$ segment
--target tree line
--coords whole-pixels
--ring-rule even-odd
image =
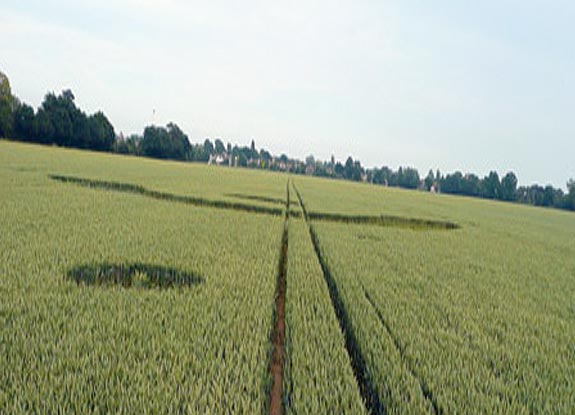
[[[348,157],[345,163],[337,162],[333,159],[328,162],[315,160],[314,156],[307,156],[304,168],[296,169],[296,173],[304,172],[319,176],[366,182],[380,185],[410,189],[416,189],[434,192],[482,198],[570,210],[575,210],[575,181],[571,178],[567,183],[567,192],[549,185],[543,186],[536,184],[529,186],[518,186],[517,176],[512,172],[508,172],[501,178],[495,170],[482,178],[472,173],[463,174],[459,171],[444,175],[439,171],[429,170],[428,175],[422,178],[417,169],[410,167],[399,167],[396,171],[386,166],[368,169],[364,168],[359,161]]]
[[[0,137],[10,138],[22,141],[45,144],[54,144],[69,147],[74,147],[102,151],[112,151],[116,136],[113,126],[101,111],[88,115],[77,107],[73,93],[69,90],[64,90],[59,96],[52,93],[46,94],[40,107],[36,111],[29,105],[12,95],[7,77],[0,72]]]
[[[185,133],[174,123],[169,123],[165,127],[152,125],[145,128],[142,134],[134,134],[127,137],[117,136],[111,123],[101,111],[88,115],[76,106],[73,92],[65,89],[61,94],[47,93],[37,111],[11,94],[8,78],[0,71],[0,137],[30,142],[88,149],[164,159],[210,163],[238,167],[256,168],[364,182],[380,185],[476,197],[570,210],[575,210],[575,180],[567,181],[567,192],[549,185],[545,186],[535,185],[518,187],[518,180],[514,172],[508,172],[501,179],[497,172],[493,171],[483,178],[471,173],[464,174],[458,171],[444,175],[439,171],[430,170],[423,179],[416,168],[400,167],[395,171],[387,166],[366,169],[350,156],[343,163],[332,158],[328,161],[316,160],[312,154],[303,161],[289,157],[285,154],[275,156],[265,149],[257,150],[253,139],[248,147],[226,144],[219,138],[212,142],[208,137],[201,143],[193,144]]]

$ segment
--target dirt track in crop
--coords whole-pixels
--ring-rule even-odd
[[[286,189],[287,195],[284,228],[283,232],[277,286],[276,306],[275,315],[275,324],[273,340],[273,346],[274,350],[270,368],[272,379],[272,386],[270,398],[270,415],[279,415],[283,414],[283,378],[285,358],[285,318],[286,284],[288,250],[288,228],[290,212],[289,181]]]

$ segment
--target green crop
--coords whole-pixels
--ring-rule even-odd
[[[267,404],[269,338],[272,322],[276,271],[283,223],[283,217],[197,207],[142,197],[134,194],[95,190],[52,181],[47,172],[83,173],[83,153],[1,143],[0,156],[0,382],[0,413],[262,413]],[[130,285],[78,283],[68,275],[99,269],[105,278],[109,264],[125,264],[125,269],[146,273],[143,283]],[[93,154],[88,164],[102,163],[110,176],[117,164],[117,173],[123,182],[123,158]],[[175,282],[158,289],[154,279]],[[219,186],[216,180],[203,183],[206,188]],[[179,278],[193,283],[178,284]]]
[[[338,327],[336,316],[330,302],[327,286],[324,280],[320,265],[314,252],[308,229],[302,219],[290,219],[289,232],[289,250],[288,261],[286,318],[288,331],[286,353],[288,357],[285,385],[286,414],[309,414],[348,413],[359,414],[366,413],[345,349],[344,338]]]
[[[454,220],[461,225],[460,229],[447,231],[359,225],[354,226],[322,222],[312,223],[324,256],[349,313],[352,327],[356,332],[360,349],[388,407],[387,413],[419,413],[414,404],[394,397],[393,391],[402,379],[412,379],[413,388],[399,387],[400,391],[412,390],[415,397],[418,388],[435,413],[569,414],[575,406],[575,317],[573,305],[575,294],[575,217],[567,213],[497,203],[398,191],[373,190],[373,200],[358,205],[353,193],[341,197],[337,205],[340,214],[364,212],[400,214],[402,204],[410,204],[410,217],[426,216]],[[296,182],[306,205],[318,211],[335,209],[324,205],[333,189],[321,189],[317,182],[304,180]],[[355,188],[361,199],[371,186],[361,185]],[[393,364],[402,370],[389,369]],[[419,196],[420,203],[411,202]]]
[[[231,414],[267,414],[278,401],[284,414],[572,414],[575,403],[575,219],[572,213],[346,182],[189,163],[171,162],[0,141],[0,414],[54,413]]]

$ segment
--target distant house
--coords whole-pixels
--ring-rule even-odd
[[[208,162],[209,165],[214,164],[218,165],[229,164],[231,159],[227,153],[222,153],[224,154],[210,155]]]
[[[313,165],[307,165],[305,170],[305,174],[308,175],[313,175],[315,171],[315,166]]]

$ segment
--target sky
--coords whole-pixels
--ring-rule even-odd
[[[415,166],[424,176],[430,168],[445,173],[457,170],[485,175],[491,170],[516,172],[521,184],[551,184],[565,189],[566,180],[575,175],[575,1],[569,0],[486,0],[475,2],[449,0],[307,1],[273,2],[267,1],[101,0],[2,0],[0,7],[0,70],[8,75],[15,96],[37,108],[47,92],[71,88],[78,106],[89,113],[102,109],[120,134],[141,133],[146,125],[176,122],[195,142],[222,137],[224,141],[247,146],[254,139],[257,147],[303,159],[310,154],[320,159],[345,159],[350,155],[366,166]]]

